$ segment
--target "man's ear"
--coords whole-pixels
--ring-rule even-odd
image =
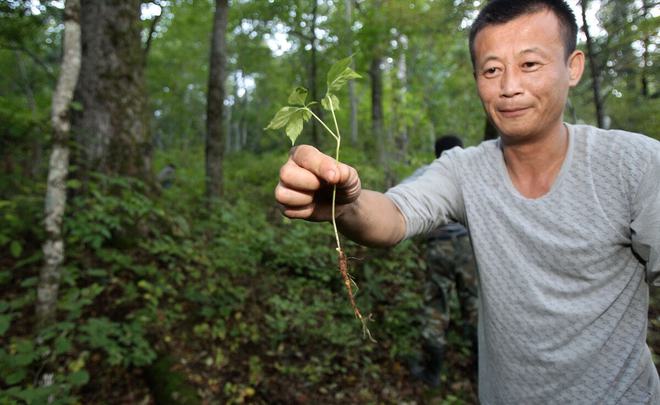
[[[579,50],[575,50],[568,58],[569,77],[570,80],[569,83],[572,88],[577,85],[583,73],[585,64],[585,56],[583,52]]]

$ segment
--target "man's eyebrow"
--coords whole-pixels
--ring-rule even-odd
[[[481,61],[479,61],[479,67],[481,67],[491,60],[497,60],[501,59],[499,58],[495,55],[491,54],[486,57]]]
[[[530,47],[532,48],[527,48],[519,52],[519,55],[534,54],[539,54],[540,56],[547,57],[547,53],[540,48],[538,47]]]
[[[520,56],[531,54],[537,54],[541,56],[547,58],[549,54],[542,49],[543,48],[537,47],[532,47],[528,48],[525,48],[517,54]],[[494,54],[490,54],[485,57],[482,61],[479,61],[479,67],[481,67],[487,63],[492,60],[500,60],[500,58]]]

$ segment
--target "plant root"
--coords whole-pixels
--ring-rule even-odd
[[[348,262],[345,253],[339,248],[337,248],[339,263],[339,268],[344,284],[346,288],[350,303],[356,317],[361,322],[363,331],[363,338],[368,338],[370,341],[375,343],[376,341],[372,336],[367,325],[368,321],[372,320],[371,315],[364,317],[359,310],[354,297],[353,286],[358,287],[348,272]]]

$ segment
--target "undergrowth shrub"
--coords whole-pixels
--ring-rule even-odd
[[[394,250],[368,249],[346,242],[354,275],[361,288],[355,297],[365,312],[375,314],[370,326],[378,344],[366,343],[346,297],[334,259],[334,237],[328,227],[282,218],[272,196],[279,166],[287,157],[282,153],[257,156],[245,152],[230,157],[225,164],[225,198],[209,211],[203,199],[203,171],[199,151],[187,154],[179,150],[156,160],[176,163],[177,175],[172,187],[156,193],[138,180],[93,174],[85,186],[72,180],[73,193],[64,221],[67,254],[61,277],[57,320],[37,337],[31,332],[38,271],[41,264],[39,220],[42,206],[36,192],[21,199],[1,201],[0,249],[15,253],[0,272],[0,328],[0,403],[42,403],[51,396],[58,403],[81,403],[92,394],[110,401],[117,388],[117,375],[130,380],[137,370],[150,366],[162,353],[172,353],[192,359],[205,359],[199,367],[217,374],[223,385],[217,395],[227,403],[241,399],[260,386],[273,383],[267,374],[281,374],[326,390],[337,376],[354,375],[357,382],[364,376],[376,379],[386,372],[377,365],[406,354],[415,344],[422,284],[419,253],[410,242]],[[47,388],[40,383],[46,374],[53,381]],[[378,170],[373,168],[370,181],[376,182]],[[22,247],[9,247],[15,239]],[[36,218],[28,225],[23,218]]]

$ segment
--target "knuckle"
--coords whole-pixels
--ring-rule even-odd
[[[274,193],[275,197],[278,202],[282,203],[287,200],[286,199],[288,193],[281,183],[279,183],[275,189]]]

